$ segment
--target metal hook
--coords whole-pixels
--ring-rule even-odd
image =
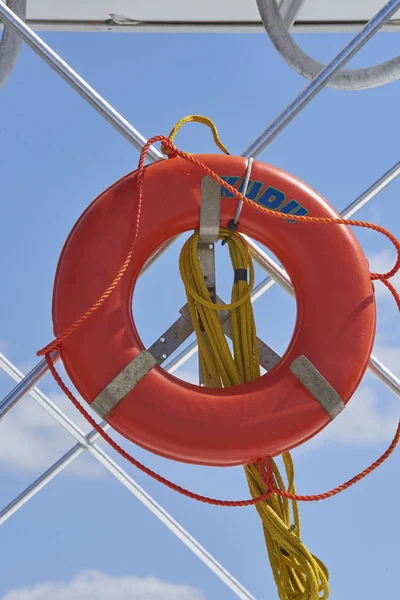
[[[240,216],[243,206],[243,200],[239,200],[237,205],[235,214],[233,220],[228,224],[228,228],[231,233],[222,241],[222,245],[225,245],[229,240],[234,232],[238,229]],[[247,162],[247,166],[244,181],[242,193],[245,196],[247,192],[251,174],[254,158],[250,157]]]

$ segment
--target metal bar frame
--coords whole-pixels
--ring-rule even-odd
[[[282,16],[283,21],[288,30],[293,26],[293,25],[300,10],[305,0],[281,0],[279,7],[280,12]]]
[[[165,22],[128,21],[124,22],[118,21],[59,21],[53,20],[43,21],[31,19],[27,19],[26,23],[36,32],[56,31],[61,32],[120,32],[125,33],[132,32],[144,34],[149,33],[172,33],[176,34],[189,33],[213,33],[228,34],[232,33],[253,34],[265,34],[264,26],[259,21],[249,21],[239,24],[229,22],[211,22],[203,23],[189,22],[185,23],[177,22]],[[291,31],[302,34],[329,33],[355,33],[361,30],[366,24],[365,20],[346,22],[342,23],[327,21],[304,21],[297,19],[291,27]],[[383,32],[400,32],[400,19],[392,19],[381,28]],[[0,33],[3,27],[0,22]]]
[[[94,443],[99,434],[93,430],[87,436],[35,386],[47,372],[47,365],[42,360],[26,377],[0,353],[0,367],[16,381],[17,385],[0,404],[0,421],[25,394],[29,394],[65,429],[77,440],[77,444],[0,512],[0,525],[4,522],[76,458],[86,450],[122,483],[229,587],[237,597],[255,600],[250,593],[116,463]],[[306,85],[304,89],[243,153],[244,157],[256,157],[281,132],[324,87],[329,81],[394,14],[400,7],[400,0],[390,0],[319,74],[316,78]],[[62,77],[104,118],[133,145],[140,151],[146,142],[145,138],[108,103],[59,56],[0,0],[0,18],[18,33],[26,43]],[[256,300],[277,282],[293,297],[294,293],[287,273],[261,250],[253,241],[248,239],[253,253],[259,263],[269,272],[269,276],[253,290],[252,301]],[[359,210],[400,174],[400,162],[398,162],[343,211],[342,216],[348,218]],[[400,380],[372,355],[369,367],[376,376],[396,394],[400,397]],[[197,343],[193,342],[178,356],[167,365],[167,370],[172,374],[197,352]],[[146,264],[147,269],[174,240],[170,240],[168,244],[159,250]],[[162,155],[152,146],[148,158],[153,161],[161,159]],[[289,6],[297,4],[300,8],[301,2],[285,2]],[[109,427],[104,421],[100,425],[105,429]]]

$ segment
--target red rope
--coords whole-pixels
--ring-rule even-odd
[[[399,423],[395,435],[389,447],[377,460],[364,470],[351,479],[335,488],[327,492],[314,495],[299,495],[288,492],[275,487],[274,483],[272,467],[268,458],[260,459],[260,470],[262,478],[267,488],[276,494],[291,500],[304,501],[317,501],[329,498],[336,495],[345,490],[364,478],[378,467],[392,454],[400,440],[400,422]]]

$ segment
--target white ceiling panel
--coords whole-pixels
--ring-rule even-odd
[[[28,0],[28,21],[38,29],[118,29],[122,28],[149,31],[158,30],[161,26],[171,31],[188,30],[221,31],[258,31],[262,30],[255,0]],[[376,13],[383,4],[385,0],[306,0],[298,14],[294,27],[300,31],[342,30],[358,28]],[[391,21],[391,28],[400,26],[400,10],[396,18]],[[287,6],[292,0],[281,0]]]

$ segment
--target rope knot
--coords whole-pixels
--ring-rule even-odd
[[[176,154],[173,149],[168,146],[164,143],[161,146],[161,152],[165,155],[166,155],[168,159],[176,157]]]

